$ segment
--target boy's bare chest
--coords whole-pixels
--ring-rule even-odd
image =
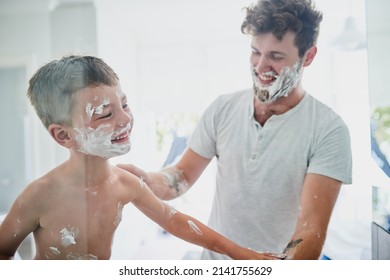
[[[63,197],[55,197],[51,203],[48,203],[48,208],[45,215],[41,217],[39,230],[36,232],[35,236],[41,258],[52,259],[106,259],[110,257],[112,240],[116,229],[121,219],[123,204],[118,198],[113,195],[83,192],[83,193],[68,194]]]

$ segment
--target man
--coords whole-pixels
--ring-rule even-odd
[[[259,0],[257,4],[248,8],[246,17],[242,26],[242,32],[252,36],[250,64],[253,78],[253,89],[220,96],[211,104],[202,117],[189,142],[189,147],[176,165],[155,173],[147,173],[131,165],[120,165],[125,169],[143,178],[156,194],[163,199],[172,199],[187,191],[198,178],[215,155],[217,159],[217,172],[216,191],[209,223],[210,227],[238,243],[258,251],[284,252],[288,259],[318,259],[325,241],[328,224],[342,183],[350,184],[352,164],[349,132],[343,120],[329,108],[312,97],[303,88],[301,82],[303,69],[311,64],[317,52],[316,44],[322,15],[310,0]],[[202,259],[225,259],[222,255],[205,250]]]

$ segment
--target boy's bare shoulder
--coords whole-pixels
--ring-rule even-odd
[[[127,197],[128,195],[129,201],[130,201],[140,194],[144,191],[144,186],[146,186],[142,179],[139,178],[133,174],[118,167],[114,166],[113,165],[113,170],[117,177],[122,190]]]
[[[113,170],[117,177],[123,185],[124,184],[129,187],[133,186],[137,186],[139,183],[140,179],[133,174],[118,167],[114,166],[113,165]]]
[[[59,184],[60,179],[61,175],[61,173],[58,168],[55,168],[44,175],[36,179],[27,185],[26,187],[22,193],[22,195],[26,196],[27,195],[31,198],[35,197],[41,199],[39,200],[43,200],[53,195],[53,192],[57,191],[57,188],[63,184]]]

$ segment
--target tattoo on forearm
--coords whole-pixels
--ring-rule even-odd
[[[183,179],[181,172],[175,169],[167,169],[162,171],[162,173],[165,178],[165,183],[171,188],[175,190],[177,195],[180,195],[187,191],[189,187],[188,183]]]
[[[303,240],[304,239],[300,238],[296,240],[291,240],[287,245],[283,252],[284,253],[285,253],[289,250],[296,247],[297,245],[303,241]]]

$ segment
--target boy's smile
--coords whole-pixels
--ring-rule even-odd
[[[128,130],[127,132],[123,133],[118,136],[114,136],[114,138],[110,141],[114,144],[115,143],[123,143],[129,141],[129,137],[130,133]]]

